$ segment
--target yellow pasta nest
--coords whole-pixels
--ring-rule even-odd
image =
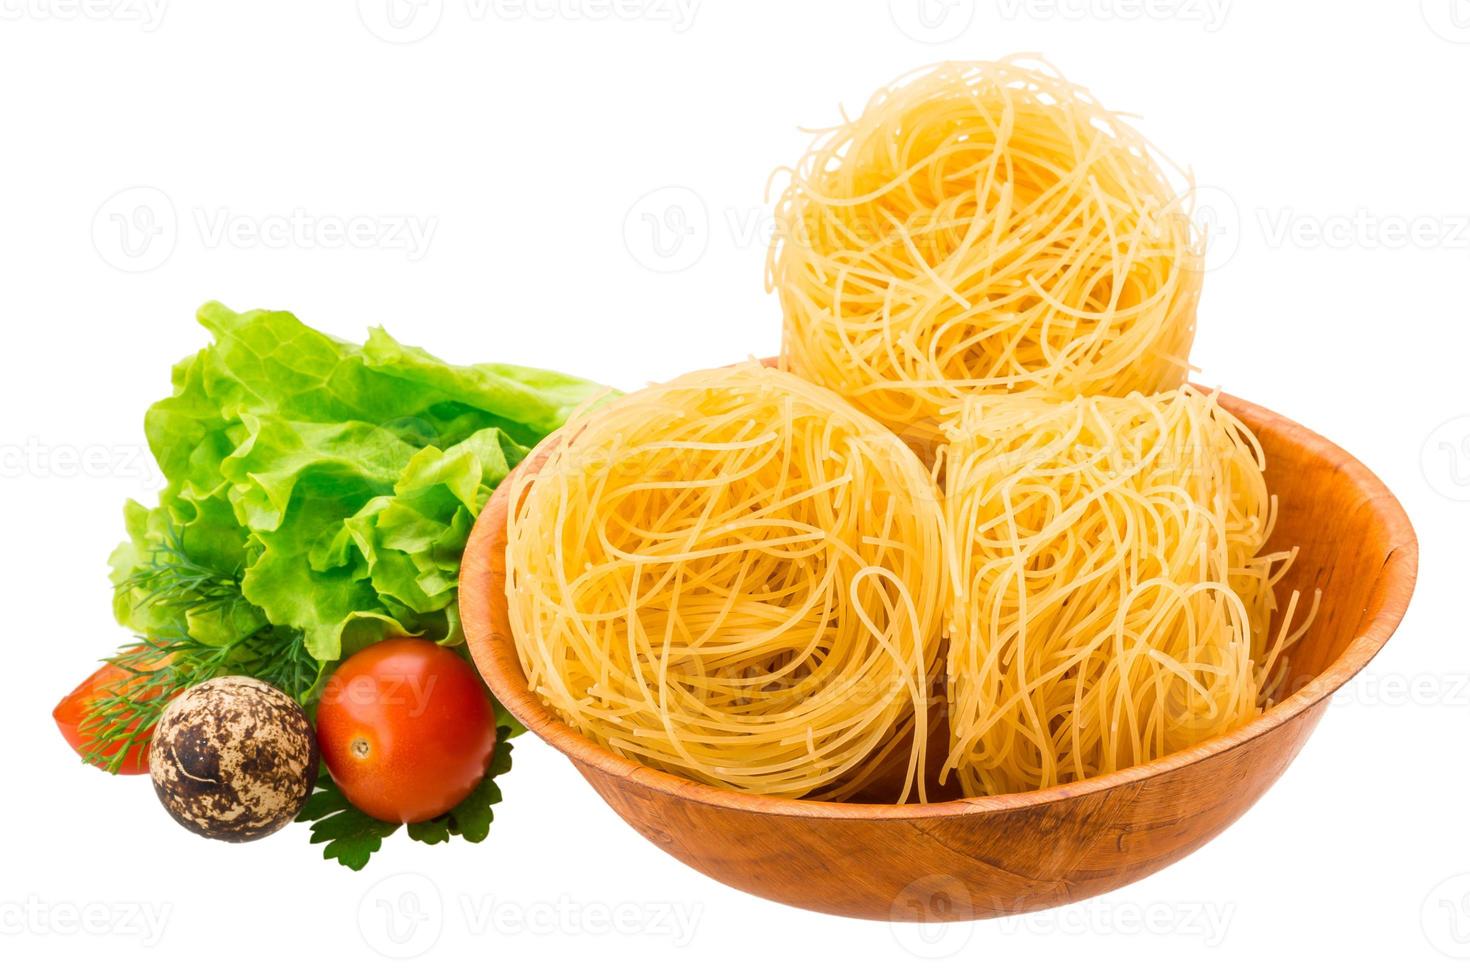
[[[839,393],[919,446],[933,442],[942,411],[965,395],[1043,389],[1069,395],[1150,393],[1179,386],[1186,378],[1202,270],[1202,250],[1174,182],[1137,131],[1042,62],[1012,60],[942,63],[878,92],[858,117],[821,134],[795,170],[776,207],[776,234],[768,261],[767,285],[779,294],[784,313],[783,367]]]
[[[694,374],[626,396],[570,423],[538,472],[514,478],[506,554],[509,619],[530,687],[569,725],[624,757],[721,787],[782,797],[846,798],[898,770],[904,780],[901,800],[922,785],[930,681],[942,670],[938,652],[943,586],[940,506],[934,480],[898,438],[833,395],[789,374],[752,364]]]
[[[956,774],[966,796],[1031,790],[1112,772],[1155,759],[1238,727],[1258,715],[1280,681],[1298,599],[1293,593],[1273,642],[1269,636],[1276,605],[1274,590],[1295,553],[1261,554],[1275,519],[1275,501],[1266,490],[1263,453],[1254,435],[1207,394],[1185,389],[1152,396],[1057,399],[1041,395],[979,396],[968,400],[947,433],[945,515],[951,615],[947,677],[951,745],[943,774]]]

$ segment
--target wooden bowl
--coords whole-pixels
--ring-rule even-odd
[[[564,754],[622,818],[663,850],[717,880],[760,896],[820,912],[874,919],[933,921],[967,919],[1028,912],[1085,899],[1140,879],[1190,854],[1234,822],[1279,778],[1314,729],[1332,694],[1361,669],[1393,633],[1409,601],[1416,575],[1417,543],[1408,518],[1391,493],[1365,466],[1329,441],[1256,405],[1223,395],[1221,402],[1256,432],[1266,450],[1268,482],[1281,501],[1274,545],[1301,549],[1284,589],[1323,594],[1318,618],[1291,655],[1288,697],[1245,727],[1149,764],[1051,789],[998,796],[908,805],[817,802],[760,797],[706,786],[618,757],[565,725],[528,689],[507,622],[504,565],[507,484],[493,496],[474,528],[462,564],[460,602],[466,634],[476,663],[496,697],[529,729]],[[545,450],[521,465],[538,468]]]

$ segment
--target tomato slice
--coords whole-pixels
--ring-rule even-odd
[[[464,799],[483,779],[496,743],[494,707],[476,670],[453,651],[424,640],[394,639],[377,643],[349,657],[327,681],[317,710],[317,734],[323,759],[332,777],[347,799],[366,814],[385,821],[409,823],[440,817]]]
[[[125,775],[140,775],[148,772],[148,755],[153,729],[151,725],[128,749],[114,769],[109,763],[121,750],[137,729],[136,723],[130,725],[116,737],[101,745],[95,744],[99,726],[97,720],[87,720],[87,713],[98,699],[125,693],[144,700],[161,692],[161,688],[146,676],[109,663],[99,668],[59,702],[53,711],[53,717],[64,739],[81,757],[94,756],[89,761],[98,767]]]

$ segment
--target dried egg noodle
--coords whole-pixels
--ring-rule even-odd
[[[941,517],[934,480],[898,438],[830,393],[782,371],[751,364],[694,374],[620,398],[572,420],[538,472],[515,483],[508,521],[507,584],[510,623],[529,685],[566,723],[622,756],[716,786],[780,797],[847,798],[907,759],[904,798],[922,785],[929,681],[942,671],[938,650],[943,588]]]
[[[942,411],[964,395],[1042,389],[1069,395],[1151,393],[1179,386],[1186,378],[1202,269],[1202,250],[1182,199],[1142,136],[1039,60],[1011,59],[994,62],[949,62],[912,75],[877,93],[858,117],[822,133],[794,171],[776,207],[777,234],[768,259],[767,286],[779,293],[784,313],[783,368],[835,390],[921,448],[932,443]]]
[[[1261,554],[1275,519],[1275,502],[1265,489],[1263,451],[1252,433],[1208,395],[1188,389],[1151,396],[1058,399],[1040,395],[980,396],[967,400],[947,433],[945,518],[952,605],[947,680],[951,744],[943,775],[956,774],[966,796],[1041,789],[1143,763],[1236,728],[1259,714],[1281,681],[1285,651],[1306,626],[1289,635],[1299,598],[1293,593],[1273,641],[1274,589],[1295,553]]]

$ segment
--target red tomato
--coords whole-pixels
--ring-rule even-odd
[[[351,655],[327,681],[318,709],[317,731],[322,757],[332,777],[350,802],[367,814],[381,820],[409,823],[439,817],[463,800],[483,778],[496,743],[494,708],[475,669],[456,653],[425,640],[391,638]]]
[[[103,758],[92,760],[99,768],[110,768],[105,762],[120,751],[127,736],[120,736],[100,746],[93,744],[98,727],[96,722],[88,723],[85,716],[93,703],[100,698],[127,693],[143,701],[158,691],[157,685],[151,686],[147,677],[112,664],[104,664],[57,704],[53,712],[53,717],[65,740],[83,757],[94,751]],[[119,774],[134,775],[148,773],[148,755],[153,729],[151,725],[125,754],[115,771]],[[129,736],[137,727],[135,722],[127,728]]]

